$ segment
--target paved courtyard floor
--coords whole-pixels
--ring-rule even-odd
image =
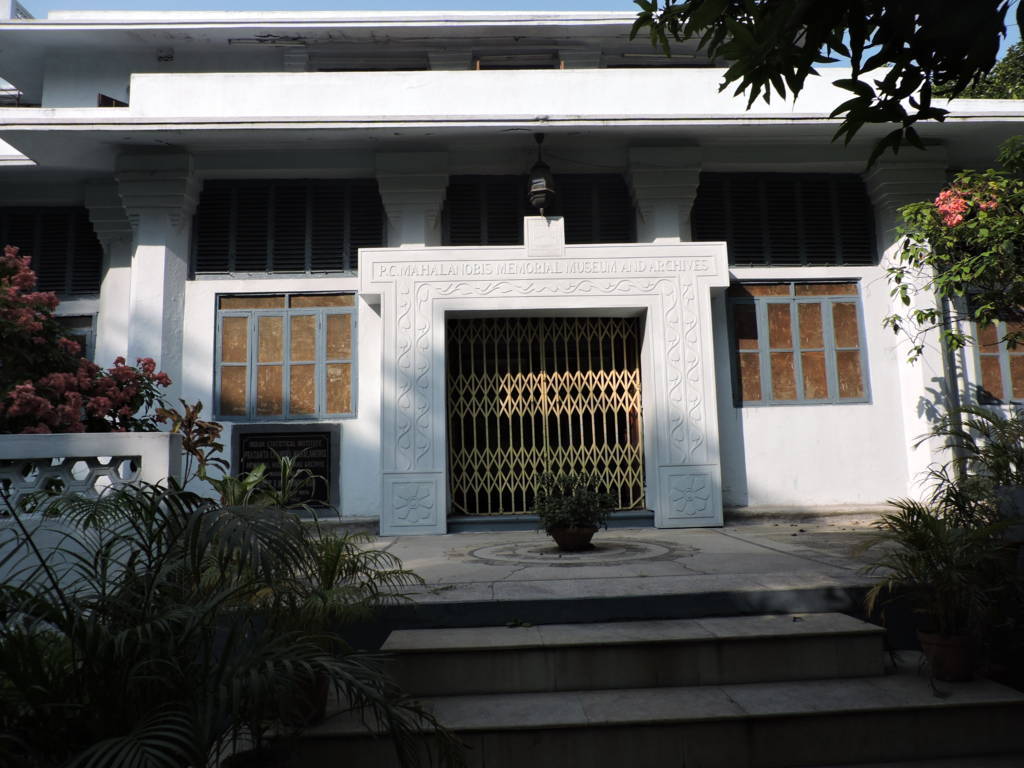
[[[620,598],[696,594],[865,587],[873,580],[862,571],[869,556],[856,551],[872,534],[870,516],[847,515],[806,520],[781,518],[700,529],[614,528],[597,532],[592,551],[562,554],[543,531],[491,531],[430,536],[380,537],[375,544],[393,553],[427,582],[427,587],[416,592],[414,599],[420,604],[594,598]]]

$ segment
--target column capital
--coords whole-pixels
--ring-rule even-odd
[[[387,217],[399,240],[400,245],[426,245],[437,227],[444,201],[449,177],[447,152],[396,152],[392,153],[377,153],[375,160],[378,186]]]
[[[627,177],[631,195],[638,212],[642,240],[653,241],[690,239],[689,214],[696,196],[702,164],[702,148],[694,146],[663,146],[659,147],[634,147],[629,149],[629,166]]]
[[[934,198],[946,183],[948,162],[945,147],[932,146],[926,152],[916,151],[912,148],[906,148],[902,154],[896,156],[888,155],[878,159],[874,165],[863,174],[864,183],[870,198],[875,206],[893,212],[904,205]]]
[[[135,230],[142,210],[163,211],[176,227],[180,227],[191,218],[197,204],[201,183],[194,177],[192,155],[179,150],[141,150],[123,153],[116,158],[115,177],[128,219]]]
[[[119,241],[130,242],[133,233],[132,228],[119,193],[119,186],[113,179],[104,181],[91,181],[86,183],[84,191],[84,203],[94,230],[104,250],[108,251],[113,244]]]

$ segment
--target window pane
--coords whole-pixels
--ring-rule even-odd
[[[355,305],[355,294],[324,294],[322,295],[298,295],[290,297],[290,306],[294,308],[325,307],[350,307]]]
[[[316,412],[315,365],[291,365],[290,370],[290,394],[289,399],[291,414],[311,414]]]
[[[998,344],[1000,335],[998,332],[996,324],[993,323],[983,327],[979,327],[978,332],[978,342],[980,346],[994,346]]]
[[[859,398],[864,396],[864,390],[860,356],[860,352],[855,350],[843,350],[837,352],[837,372],[839,384],[839,398]]]
[[[352,350],[351,315],[343,314],[326,315],[327,329],[327,359],[351,358]]]
[[[295,315],[290,318],[290,362],[303,361],[314,361],[316,357],[316,315]]]
[[[767,305],[769,332],[769,343],[771,348],[789,348],[793,347],[792,336],[791,313],[789,304],[771,303]]]
[[[1024,356],[1011,354],[1009,357],[1009,362],[1011,386],[1012,399],[1024,399]]]
[[[856,303],[841,302],[833,304],[833,322],[836,346],[840,348],[849,347],[860,348]]]
[[[258,362],[281,362],[283,353],[283,318],[279,316],[259,317],[258,332]]]
[[[772,352],[771,357],[771,371],[772,399],[777,400],[793,400],[797,399],[794,359],[793,352]]]
[[[800,344],[802,348],[824,348],[824,343],[823,337],[821,303],[800,303],[798,307],[798,317]]]
[[[992,398],[1000,401],[1004,398],[1004,393],[999,356],[996,354],[980,354],[981,382],[982,389]]]
[[[283,415],[283,393],[282,378],[283,366],[277,366],[259,366],[257,372],[257,399],[256,410],[258,415]]]
[[[241,366],[222,366],[220,370],[220,397],[219,412],[224,415],[246,415],[247,380],[248,368]]]
[[[795,292],[797,296],[832,296],[836,295],[847,296],[857,296],[857,283],[797,283],[795,286]]]
[[[762,400],[760,357],[759,353],[743,352],[738,355],[738,362],[742,401],[749,402]]]
[[[248,317],[231,317],[222,318],[221,357],[221,362],[231,362],[244,363],[248,362],[247,353],[248,331]]]
[[[327,401],[326,410],[330,413],[345,413],[352,412],[351,364],[333,364],[327,366]]]
[[[261,296],[224,296],[220,297],[220,309],[251,309],[274,308],[281,308],[285,306],[285,298],[283,295]]]
[[[801,356],[802,370],[802,378],[804,390],[803,395],[805,399],[827,399],[829,395],[824,351],[813,351],[811,352],[803,352]]]
[[[728,295],[732,297],[775,296],[790,296],[790,283],[773,283],[767,284],[745,283],[731,285],[728,290]]]

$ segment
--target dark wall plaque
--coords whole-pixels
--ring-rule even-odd
[[[302,502],[318,505],[337,505],[337,493],[335,435],[330,431],[239,431],[236,438],[235,471],[240,474],[251,471],[261,464],[267,467],[267,476],[271,483],[278,487],[280,480],[279,464],[275,454],[295,458],[297,468],[307,470],[317,477],[315,481],[304,488],[302,498],[292,499],[293,502]]]

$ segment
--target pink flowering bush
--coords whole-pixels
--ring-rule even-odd
[[[19,256],[17,247],[7,246],[0,260],[0,382],[0,433],[44,433],[142,431],[155,431],[155,406],[162,405],[158,388],[166,388],[172,382],[165,373],[156,371],[156,363],[150,358],[139,359],[136,366],[128,366],[121,357],[107,370],[81,357],[79,345],[66,337],[65,331],[53,315],[59,299],[52,292],[35,292],[36,277],[30,266],[30,256]]]
[[[915,341],[910,358],[916,358],[924,348],[920,341],[921,333],[937,327],[944,343],[954,350],[974,340],[956,324],[943,322],[944,309],[951,317],[974,321],[980,328],[992,325],[996,320],[1024,321],[1024,141],[1024,137],[1014,137],[1002,146],[998,160],[1005,170],[961,171],[935,199],[906,206],[901,210],[905,223],[900,232],[905,238],[896,264],[887,269],[893,293],[908,309],[887,318],[884,323],[898,332],[907,331]],[[1011,345],[1024,342],[1024,326],[1009,323],[1001,340]]]

